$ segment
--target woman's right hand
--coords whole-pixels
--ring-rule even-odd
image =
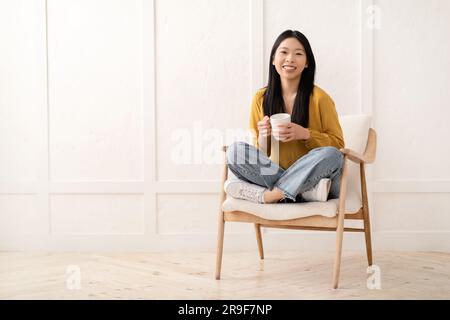
[[[258,130],[259,132],[259,136],[261,136],[265,138],[270,137],[272,132],[270,123],[270,119],[269,116],[265,116],[262,120],[257,123]]]

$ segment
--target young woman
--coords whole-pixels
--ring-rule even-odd
[[[325,91],[314,85],[315,61],[311,47],[306,37],[298,31],[286,30],[276,40],[271,51],[270,57],[268,85],[256,93],[252,102],[250,118],[250,127],[256,134],[252,145],[242,142],[236,142],[230,145],[227,151],[227,164],[230,170],[238,179],[227,180],[224,186],[226,193],[233,197],[259,203],[322,201],[339,197],[339,185],[343,161],[343,157],[339,150],[344,147],[343,136],[334,103]],[[278,113],[290,113],[292,122],[272,129],[269,117]],[[272,132],[280,139],[278,151],[279,165],[267,157],[271,155],[271,146]]]

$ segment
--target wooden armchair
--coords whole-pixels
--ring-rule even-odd
[[[364,232],[365,238],[368,266],[372,265],[372,253],[368,199],[365,172],[365,165],[374,162],[376,154],[376,133],[374,129],[369,128],[371,117],[366,115],[340,117],[340,121],[344,134],[346,148],[340,150],[344,156],[343,169],[340,184],[340,199],[331,199],[324,203],[315,202],[292,204],[253,204],[248,201],[227,197],[224,191],[223,186],[228,177],[228,169],[225,158],[227,146],[223,146],[224,163],[221,180],[220,205],[218,220],[218,232],[216,266],[216,279],[220,280],[223,248],[225,222],[235,222],[254,223],[260,258],[264,259],[261,227],[276,228],[327,231],[336,231],[336,248],[332,281],[333,288],[338,288],[343,236],[344,231],[349,232]],[[363,220],[363,228],[344,228],[344,219]]]

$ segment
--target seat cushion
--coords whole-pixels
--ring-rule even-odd
[[[332,217],[336,216],[338,205],[338,199],[333,199],[326,202],[316,202],[294,203],[259,204],[254,203],[246,200],[237,199],[227,196],[227,197],[222,206],[223,211],[240,211],[252,214],[268,220],[287,220],[301,218],[316,215],[320,215],[328,217]]]

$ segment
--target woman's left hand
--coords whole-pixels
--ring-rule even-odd
[[[278,136],[280,141],[284,142],[288,142],[296,140],[306,140],[310,138],[309,130],[295,123],[291,122],[292,123],[276,125],[278,126],[273,128],[272,127],[272,131],[273,135]]]

